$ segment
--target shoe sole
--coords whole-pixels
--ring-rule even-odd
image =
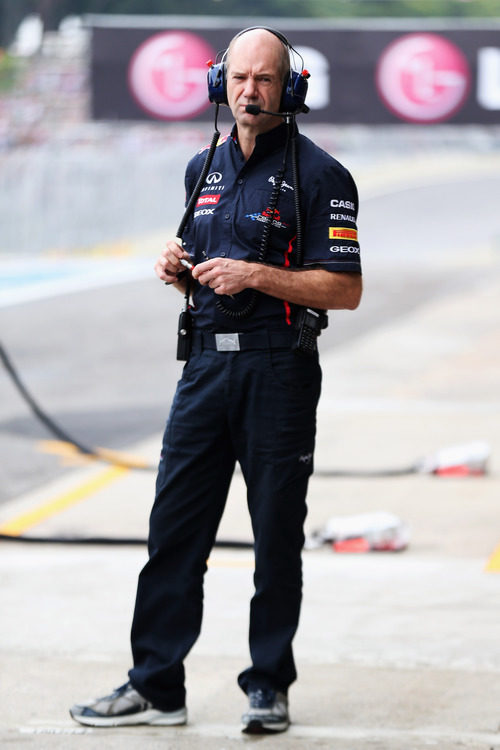
[[[91,716],[79,715],[70,711],[70,714],[74,720],[85,726],[100,727],[109,727],[143,725],[164,726],[179,726],[187,724],[187,714],[185,709],[180,709],[179,711],[167,713],[152,709],[135,715],[131,714],[121,716],[109,717]]]
[[[248,734],[270,734],[283,732],[287,730],[289,726],[288,722],[275,723],[271,724],[267,724],[257,719],[253,719],[246,724],[242,726],[242,732]]]

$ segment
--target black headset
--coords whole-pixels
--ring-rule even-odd
[[[305,102],[308,86],[308,72],[304,69],[300,72],[291,69],[284,82],[279,111],[293,114],[308,111]],[[228,104],[226,75],[227,67],[225,59],[227,52],[226,51],[221,62],[211,64],[207,75],[208,97],[211,102],[218,104]],[[256,29],[263,29],[275,35],[286,47],[290,52],[295,50],[282,33],[274,29],[264,26],[253,26],[243,30],[236,35],[235,39],[249,31]]]

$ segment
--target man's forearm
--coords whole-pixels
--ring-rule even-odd
[[[362,283],[360,274],[343,272],[332,272],[321,269],[285,269],[263,264],[249,263],[248,286],[271,296],[286,300],[295,304],[323,309],[354,309],[359,305],[362,291]]]

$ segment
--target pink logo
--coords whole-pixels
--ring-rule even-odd
[[[219,201],[221,197],[221,194],[209,194],[211,195],[206,195],[199,197],[196,206],[207,205],[216,205]]]
[[[155,34],[144,41],[136,50],[131,59],[128,71],[128,82],[132,93],[139,106],[155,117],[167,120],[177,120],[188,119],[200,113],[209,106],[207,83],[207,61],[215,58],[215,52],[201,37],[189,32],[174,31]]]
[[[425,123],[439,122],[448,119],[462,106],[469,91],[470,79],[469,67],[464,55],[456,46],[442,36],[429,33],[415,33],[398,38],[387,47],[380,58],[376,72],[376,83],[379,94],[384,103],[395,115],[410,122]]]

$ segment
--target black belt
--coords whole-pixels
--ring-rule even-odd
[[[240,351],[274,349],[291,349],[292,345],[293,335],[292,331],[276,331],[263,329],[256,331],[228,333],[214,333],[206,331],[193,329],[193,345],[205,349],[211,349],[219,351]]]

